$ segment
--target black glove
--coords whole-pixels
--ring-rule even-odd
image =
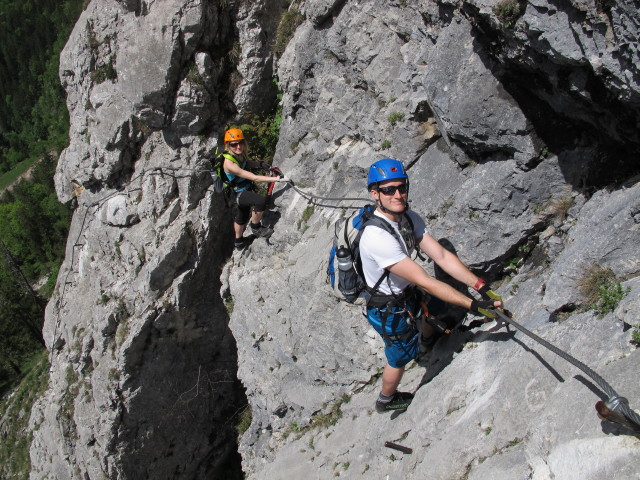
[[[472,312],[494,319],[498,317],[492,310],[495,308],[494,305],[495,300],[491,299],[487,300],[480,300],[472,299],[471,305],[469,309]]]
[[[489,286],[485,285],[483,285],[478,291],[478,292],[482,297],[483,299],[487,300],[502,301],[502,300],[501,296],[493,291]]]

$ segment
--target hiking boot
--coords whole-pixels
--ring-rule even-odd
[[[378,400],[376,402],[375,408],[378,413],[382,413],[392,411],[397,411],[401,412],[406,410],[411,403],[413,399],[414,395],[410,393],[406,392],[402,392],[396,391],[392,399],[388,402],[384,403]]]
[[[256,236],[259,237],[268,237],[272,235],[273,233],[273,229],[260,225],[260,226],[256,228],[252,227],[251,228],[252,233]]]

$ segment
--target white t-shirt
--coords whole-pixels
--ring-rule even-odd
[[[392,234],[376,226],[367,226],[362,234],[360,242],[360,255],[364,274],[366,282],[369,287],[374,287],[376,283],[385,272],[385,268],[395,264],[411,255],[404,240],[400,243]],[[377,292],[385,294],[399,294],[411,283],[391,273],[381,284]],[[413,223],[413,235],[416,240],[420,239],[429,232],[424,221],[416,212],[411,211],[407,212]],[[376,210],[374,214],[388,222],[395,230],[402,239],[398,223],[392,221]]]

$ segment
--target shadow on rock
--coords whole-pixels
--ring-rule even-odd
[[[478,343],[486,341],[499,342],[503,342],[514,339],[515,331],[498,331],[503,327],[497,324],[489,330],[480,332],[474,332],[470,330],[464,331],[456,331],[439,339],[431,350],[419,356],[416,360],[419,366],[426,368],[426,372],[416,390],[416,391],[440,374],[451,362],[455,354],[462,351],[466,343],[473,341]]]
[[[287,183],[283,188],[278,189],[278,190],[273,192],[270,198],[268,199],[267,206],[268,209],[274,208],[274,206],[275,200],[282,196],[286,192],[292,188],[291,184]]]
[[[467,342],[473,337],[473,332],[463,332],[459,333],[453,333],[439,339],[432,349],[420,355],[416,360],[419,366],[426,368],[426,371],[417,388],[416,391],[440,374],[451,362],[455,353],[459,353]]]

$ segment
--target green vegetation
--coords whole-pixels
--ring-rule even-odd
[[[0,0],[0,99],[0,174],[10,171],[22,162],[32,163],[50,151],[63,149],[68,142],[68,116],[64,93],[58,77],[59,55],[84,4],[84,0]]]
[[[329,410],[324,413],[319,413],[313,416],[309,424],[305,426],[301,426],[296,423],[291,423],[283,433],[285,439],[291,433],[296,433],[298,434],[296,438],[299,438],[307,432],[314,429],[321,430],[325,429],[336,424],[339,419],[342,418],[342,405],[349,402],[351,399],[348,394],[344,394],[330,406]],[[326,403],[323,407],[324,408],[328,407]]]
[[[284,13],[281,18],[276,32],[276,36],[273,48],[274,54],[279,58],[284,52],[288,43],[293,36],[297,27],[304,21],[304,17],[297,9],[293,8]]]
[[[392,126],[395,126],[396,123],[403,120],[406,116],[402,113],[398,112],[392,112],[388,117],[387,119]]]
[[[0,393],[5,394],[23,374],[22,365],[42,347],[41,329],[45,299],[51,293],[62,258],[71,214],[69,208],[58,203],[53,184],[56,159],[52,151],[59,151],[67,145],[69,122],[64,93],[58,77],[59,54],[84,4],[84,0],[0,0],[0,133],[0,187],[3,191],[0,202],[0,296],[3,300],[0,310]],[[30,179],[14,182],[33,165]],[[38,292],[33,286],[40,280],[47,280]]]
[[[492,9],[493,13],[497,16],[504,28],[510,28],[514,26],[522,11],[522,7],[519,0],[502,0],[495,5]]]
[[[282,120],[282,104],[281,106],[282,93],[278,91],[277,98],[278,102],[275,108],[266,115],[262,116],[258,115],[254,115],[248,118],[240,125],[229,125],[225,128],[240,128],[248,139],[250,150],[250,155],[266,162],[271,163],[275,154],[277,144],[279,137],[280,127]],[[274,83],[277,84],[274,78]]]
[[[599,288],[600,297],[593,307],[598,312],[600,316],[604,316],[605,314],[613,311],[624,297],[630,292],[630,288],[623,289],[620,282],[618,282],[605,285],[601,285]]]
[[[530,243],[525,243],[518,246],[516,254],[512,257],[503,261],[505,273],[512,273],[518,270],[524,263],[526,259],[527,259],[533,248]],[[519,287],[516,283],[512,288],[512,293],[516,294],[515,293]]]
[[[19,182],[10,191],[6,191],[0,199],[0,237],[27,280],[33,282],[51,273],[58,265],[64,254],[64,249],[72,210],[57,201],[53,180],[56,160],[48,156],[32,168],[32,180]]]
[[[520,437],[515,437],[515,438],[507,443],[507,448],[516,446],[517,445],[522,442],[523,439],[519,438]]]
[[[302,234],[308,227],[307,223],[315,211],[315,207],[312,205],[308,205],[304,210],[302,214],[301,219],[297,222],[297,226],[298,230],[302,230]]]
[[[631,339],[631,343],[633,343],[636,347],[640,347],[640,325],[635,325],[633,332],[632,330]]]
[[[32,436],[28,429],[31,406],[48,384],[47,353],[43,348],[42,329],[44,306],[52,291],[63,256],[71,214],[70,209],[57,201],[53,181],[58,152],[68,144],[69,121],[64,93],[58,77],[59,55],[84,4],[84,0],[0,0],[0,300],[0,416],[3,420],[3,434],[0,443],[0,478],[28,479],[30,469],[29,450]],[[28,171],[28,179],[18,179]]]
[[[242,411],[237,425],[236,424],[236,429],[238,433],[238,437],[241,437],[249,428],[251,424],[252,420],[252,413],[251,408],[248,404]]]
[[[187,66],[187,70],[186,79],[192,84],[197,85],[203,87],[205,86],[205,82],[203,78],[199,72],[195,61],[193,61]]]
[[[231,316],[233,312],[234,308],[234,300],[233,296],[230,294],[224,298],[224,303],[227,310],[228,315]]]
[[[28,479],[31,468],[29,453],[32,435],[28,428],[31,407],[36,399],[40,396],[47,386],[48,382],[48,370],[47,353],[43,351],[31,360],[31,364],[24,364],[24,371],[28,372],[13,391],[13,395],[4,397],[0,401],[0,418],[13,420],[9,422],[3,422],[3,432],[0,444],[0,478]]]
[[[301,220],[304,222],[307,222],[313,214],[316,208],[312,205],[308,206],[307,206],[303,212]]]
[[[624,289],[612,270],[610,268],[599,265],[594,265],[586,269],[585,274],[578,284],[578,287],[582,295],[587,308],[595,310],[601,317],[614,310],[622,299],[629,293],[630,289]]]
[[[93,82],[98,84],[102,83],[107,80],[113,80],[117,79],[117,73],[113,65],[113,58],[110,58],[108,64],[101,66],[97,68],[91,72],[91,78]]]
[[[16,165],[12,170],[1,175],[0,176],[0,191],[4,191],[8,187],[14,183],[18,178],[26,172],[32,164],[32,160],[25,160]]]
[[[57,201],[52,180],[55,163],[52,158],[47,157],[34,167],[31,181],[20,181],[11,191],[3,193],[0,203],[0,296],[4,301],[0,304],[0,396],[12,388],[12,382],[16,381],[22,373],[21,365],[44,346],[41,333],[45,303],[52,291],[63,256],[71,213],[70,209]],[[44,285],[38,290],[33,286],[38,282]]]

